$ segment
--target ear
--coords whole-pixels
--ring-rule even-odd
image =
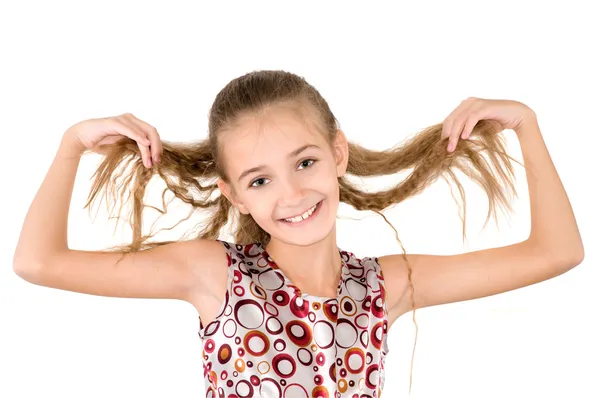
[[[348,155],[349,153],[347,140],[342,130],[336,130],[336,136],[334,142],[334,154],[336,163],[337,175],[338,177],[342,177],[346,173],[348,162]]]
[[[249,214],[249,212],[242,202],[238,200],[237,196],[234,189],[227,183],[221,179],[218,179],[217,185],[221,192],[230,202],[233,206],[237,208],[240,213],[245,214]]]

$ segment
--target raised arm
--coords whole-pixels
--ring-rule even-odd
[[[505,128],[512,129],[516,132],[523,155],[529,192],[531,215],[531,231],[527,240],[511,245],[449,256],[418,254],[407,255],[411,268],[414,287],[414,306],[418,308],[484,297],[512,290],[537,283],[557,276],[571,269],[583,261],[584,253],[583,244],[569,200],[543,140],[534,112],[521,103],[512,101],[471,99],[464,103],[445,121],[446,135],[449,139],[449,151],[453,150],[461,134],[468,136],[477,121],[483,119],[497,120]],[[411,296],[408,281],[408,271],[402,255],[391,255],[379,258],[388,288],[391,315],[397,317],[411,310]]]
[[[103,296],[147,298],[162,298],[179,299],[191,302],[203,294],[221,294],[208,278],[226,270],[226,258],[224,249],[217,241],[195,240],[172,243],[146,250],[132,253],[82,251],[70,249],[67,240],[68,213],[76,174],[81,157],[86,148],[82,146],[73,130],[66,130],[55,157],[27,213],[13,259],[13,269],[22,278],[34,284],[60,289]],[[147,134],[151,142],[150,149],[146,146],[142,152],[147,162],[152,155],[160,155],[160,141],[157,135]],[[129,131],[130,138],[142,143],[146,137],[144,130],[138,129]],[[216,271],[206,271],[212,266]]]

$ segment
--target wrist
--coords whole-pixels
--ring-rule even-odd
[[[539,127],[536,114],[532,110],[531,113],[525,117],[524,117],[522,121],[517,128],[513,129],[518,137],[537,131],[539,132]]]
[[[75,135],[72,130],[67,130],[64,134],[61,140],[57,155],[63,158],[69,159],[82,157],[81,156],[85,153],[86,149]]]

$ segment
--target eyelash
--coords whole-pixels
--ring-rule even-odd
[[[318,159],[308,158],[303,160],[298,164],[301,164],[307,162],[313,162],[308,166],[306,168],[310,167],[316,163]],[[261,180],[265,180],[267,178],[257,178],[251,182],[249,188],[260,188],[260,186],[254,186],[254,183]]]

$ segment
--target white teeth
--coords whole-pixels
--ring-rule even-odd
[[[283,219],[288,222],[293,223],[299,222],[307,218],[313,213],[317,206],[317,204],[310,209],[304,213],[302,215],[291,218],[289,218]]]

